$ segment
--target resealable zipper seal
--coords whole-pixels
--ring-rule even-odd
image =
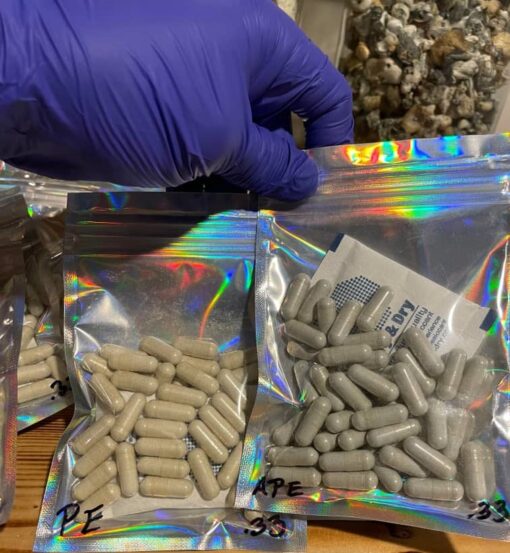
[[[75,194],[69,196],[64,256],[65,292],[65,349],[75,401],[75,415],[59,443],[51,467],[38,526],[34,551],[60,551],[71,546],[75,551],[128,550],[256,549],[272,551],[303,551],[306,539],[306,521],[283,517],[284,531],[251,525],[240,511],[226,508],[226,500],[222,494],[221,504],[203,501],[200,505],[187,500],[157,500],[158,507],[147,508],[147,498],[122,499],[102,510],[103,518],[92,525],[98,529],[88,533],[85,525],[70,521],[63,524],[63,508],[71,503],[72,470],[76,459],[68,443],[89,425],[97,410],[96,399],[87,384],[88,376],[81,366],[82,357],[103,343],[116,343],[136,348],[141,336],[152,334],[167,339],[180,335],[208,337],[218,341],[220,350],[242,348],[255,344],[252,286],[256,225],[256,214],[249,211],[255,199],[243,194],[151,193]]]
[[[510,375],[508,361],[509,343],[507,321],[510,230],[509,211],[510,173],[510,137],[506,135],[472,137],[456,137],[333,147],[310,151],[321,170],[321,184],[317,194],[305,202],[291,205],[261,198],[256,253],[256,322],[259,363],[259,387],[247,432],[236,498],[237,507],[324,517],[369,519],[504,540],[510,540],[509,487],[510,432],[508,425]],[[447,506],[386,493],[378,489],[370,492],[345,491],[323,488],[308,488],[298,497],[287,497],[284,486],[272,497],[273,487],[261,485],[267,469],[265,458],[272,432],[304,407],[292,372],[293,360],[288,356],[280,328],[279,309],[289,282],[299,273],[313,275],[329,250],[335,250],[341,234],[349,235],[366,246],[485,308],[492,308],[497,315],[478,352],[495,360],[488,370],[493,386],[484,410],[476,405],[479,437],[495,454],[497,491],[480,504],[464,500]]]

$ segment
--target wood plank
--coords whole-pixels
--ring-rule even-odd
[[[346,551],[348,553],[485,553],[489,548],[492,553],[508,553],[509,549],[508,543],[489,541],[459,535],[449,534],[374,522],[313,521],[309,524],[308,539],[308,551],[315,553],[326,553]],[[72,407],[23,433],[19,436],[17,459],[18,472],[15,503],[9,522],[0,529],[0,553],[31,552],[48,470],[57,443],[72,415]]]

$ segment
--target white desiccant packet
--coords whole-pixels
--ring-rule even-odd
[[[312,278],[312,284],[321,278],[331,282],[333,290],[331,296],[339,309],[348,300],[355,299],[365,304],[380,286],[390,286],[395,294],[376,328],[383,329],[391,335],[393,347],[397,342],[400,336],[408,327],[416,327],[423,331],[437,352],[443,354],[459,346],[470,356],[474,355],[496,318],[495,314],[491,309],[480,306],[373,250],[347,235],[340,235],[336,250],[329,250]]]

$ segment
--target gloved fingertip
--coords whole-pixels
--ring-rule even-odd
[[[290,180],[277,190],[281,195],[281,199],[288,201],[298,201],[308,198],[316,192],[319,181],[319,174],[318,167],[312,159],[305,155],[297,162],[294,170],[290,172]]]

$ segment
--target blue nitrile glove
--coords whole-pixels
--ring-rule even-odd
[[[111,181],[136,186],[176,186],[204,175],[216,174],[239,186],[266,195],[295,201],[313,193],[317,184],[317,168],[283,130],[269,131],[291,110],[307,119],[307,147],[346,143],[352,140],[351,93],[346,81],[285,14],[269,0],[0,0],[0,158],[21,168],[57,178]]]

